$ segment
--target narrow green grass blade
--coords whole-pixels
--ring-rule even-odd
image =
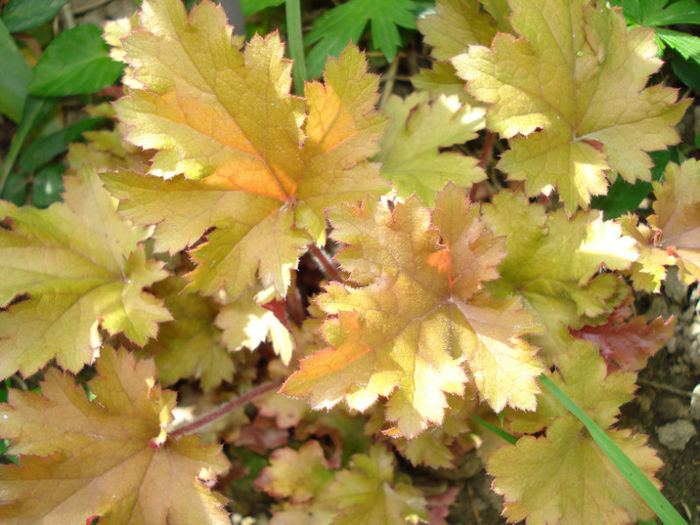
[[[664,525],[689,525],[661,493],[638,468],[619,448],[592,419],[591,419],[550,379],[543,374],[538,377],[541,384],[576,417],[583,423],[594,440],[661,520]]]
[[[518,438],[488,422],[476,416],[472,415],[469,418],[485,428],[503,439],[509,443],[514,445],[518,442]]]
[[[300,6],[300,0],[286,0],[285,8],[287,28],[287,33],[290,57],[294,60],[293,69],[293,78],[294,90],[297,95],[303,96],[304,90],[304,82],[307,78],[306,65],[302,35],[302,24]]]

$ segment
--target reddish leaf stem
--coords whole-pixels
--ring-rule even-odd
[[[308,246],[311,253],[323,267],[326,274],[329,280],[334,280],[342,283],[344,280],[332,261],[323,250],[312,243]]]
[[[495,139],[495,133],[489,132],[486,137],[483,151],[482,152],[478,166],[484,168],[486,164],[491,153]]]
[[[489,132],[486,137],[484,147],[479,161],[477,166],[484,168],[491,154],[495,140],[495,133]],[[480,184],[481,183],[476,183],[472,185],[469,198],[471,202],[475,202]]]
[[[276,389],[282,385],[283,381],[279,380],[265,383],[255,388],[236,398],[221,405],[217,408],[192,422],[177,429],[168,435],[171,437],[176,438],[193,433],[202,427],[234,410],[261,395]]]

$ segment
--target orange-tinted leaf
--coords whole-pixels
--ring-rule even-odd
[[[122,201],[121,211],[141,224],[156,224],[156,249],[174,251],[190,246],[211,226],[218,228],[208,235],[208,242],[192,253],[198,268],[190,275],[193,287],[211,295],[223,288],[234,299],[253,286],[257,275],[265,287],[273,286],[279,295],[285,295],[299,255],[308,243],[325,241],[325,208],[384,189],[375,166],[366,162],[376,151],[384,122],[375,110],[377,78],[367,74],[364,58],[355,46],[347,49],[338,60],[329,61],[322,83],[307,84],[305,100],[290,95],[291,63],[283,58],[283,47],[278,35],[254,36],[243,50],[233,44],[224,11],[208,1],[197,5],[188,16],[178,0],[145,0],[138,20],[131,22],[131,31],[121,39],[120,56],[130,66],[126,71],[127,96],[117,103],[117,115],[127,126],[126,139],[139,146],[157,150],[149,172],[163,179],[131,173],[104,176],[108,186]],[[186,179],[165,180],[182,173]]]
[[[688,159],[680,166],[670,162],[665,170],[663,183],[654,182],[654,192],[656,199],[653,205],[655,213],[649,219],[649,223],[656,231],[660,230],[660,239],[656,242],[677,258],[682,280],[689,284],[700,279],[700,162],[694,159]]]
[[[21,454],[20,466],[0,466],[0,489],[4,505],[0,505],[0,521],[8,525],[36,523],[63,525],[85,523],[89,516],[98,516],[104,525],[229,524],[229,518],[222,508],[223,498],[208,491],[199,480],[212,480],[229,466],[217,446],[201,446],[196,436],[172,440],[165,432],[176,397],[175,393],[153,385],[155,372],[154,361],[137,361],[124,350],[104,349],[96,364],[98,375],[87,384],[96,400],[89,402],[83,388],[74,384],[72,377],[51,368],[41,386],[42,393],[10,391],[7,404],[0,405],[0,434],[12,440],[10,453]]]
[[[499,277],[494,267],[503,259],[502,241],[486,231],[477,210],[456,187],[449,186],[438,196],[435,213],[420,207],[414,197],[390,210],[386,205],[367,202],[360,208],[347,207],[330,214],[335,238],[349,245],[336,256],[343,267],[351,272],[350,279],[359,286],[331,284],[317,302],[327,313],[338,317],[326,321],[323,330],[329,346],[301,362],[301,370],[289,378],[282,391],[291,395],[309,397],[313,408],[330,407],[344,399],[353,409],[364,410],[381,396],[388,397],[387,418],[397,422],[400,432],[408,437],[415,436],[431,422],[440,423],[447,405],[445,393],[463,395],[465,383],[470,377],[481,394],[497,412],[507,405],[534,410],[537,389],[534,378],[542,370],[534,350],[521,339],[520,335],[537,329],[532,318],[514,297],[494,302],[483,291],[484,282]]]

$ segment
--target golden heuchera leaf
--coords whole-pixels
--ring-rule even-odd
[[[486,178],[486,173],[478,164],[478,159],[453,152],[439,152],[439,149],[466,142],[475,138],[484,125],[483,117],[485,110],[481,108],[473,108],[467,104],[462,104],[456,95],[448,97],[442,95],[431,102],[427,93],[414,93],[405,99],[395,96],[390,97],[384,112],[390,119],[386,132],[380,142],[380,153],[374,158],[382,163],[382,175],[394,183],[399,197],[406,198],[413,192],[428,206],[434,205],[436,191],[441,191],[449,181],[458,186],[467,187]]]
[[[217,326],[223,331],[222,340],[229,350],[238,350],[245,347],[253,350],[269,338],[276,353],[285,365],[289,364],[294,346],[292,335],[285,325],[279,320],[271,310],[265,308],[258,303],[253,293],[249,293],[242,296],[236,301],[221,308],[215,322]]]
[[[633,239],[622,235],[621,227],[612,221],[603,221],[601,211],[581,211],[569,219],[562,210],[547,214],[543,205],[529,203],[523,194],[502,191],[483,207],[484,218],[496,234],[507,236],[505,249],[508,254],[497,269],[503,278],[489,285],[497,297],[513,293],[521,294],[526,305],[536,316],[540,324],[547,328],[545,334],[533,338],[550,359],[571,342],[568,327],[579,328],[583,326],[584,316],[594,317],[611,312],[621,299],[620,290],[625,284],[612,273],[598,273],[602,267],[612,270],[626,270],[638,256]]]
[[[270,465],[263,469],[255,482],[256,487],[277,498],[287,498],[296,503],[307,501],[317,496],[334,478],[331,462],[324,457],[324,452],[317,440],[308,440],[297,450],[286,447],[275,450],[270,456]]]
[[[335,525],[375,524],[398,525],[427,522],[426,501],[421,491],[401,479],[396,471],[394,455],[379,442],[371,447],[369,454],[356,454],[352,456],[350,468],[337,472],[335,480],[323,491],[317,501],[319,505],[334,509],[339,513],[332,522]]]
[[[160,326],[158,338],[149,342],[143,349],[144,355],[153,356],[157,367],[158,380],[164,385],[170,385],[181,379],[192,377],[199,379],[203,390],[211,390],[224,381],[232,381],[235,367],[233,361],[222,340],[222,331],[217,328],[214,323],[220,307],[213,299],[201,295],[197,292],[184,291],[187,282],[183,278],[172,277],[155,285],[153,290],[165,300],[165,305],[175,319]]]
[[[639,223],[636,216],[629,214],[618,219],[625,233],[635,240],[640,256],[630,269],[630,275],[635,288],[651,292],[658,292],[662,282],[666,278],[667,266],[678,265],[681,279],[688,285],[700,278],[700,162],[689,158],[680,166],[670,161],[665,170],[663,183],[653,182],[656,199],[653,205],[655,213],[648,218],[648,224]]]
[[[570,413],[548,392],[540,395],[536,412],[514,420],[513,428],[535,432],[547,425],[546,437],[524,436],[516,444],[501,447],[487,461],[487,470],[494,478],[493,489],[505,498],[504,514],[510,523],[526,519],[528,524],[626,524],[653,517],[653,513],[612,462],[603,454],[578,419]],[[560,356],[560,374],[548,374],[561,389],[596,421],[623,452],[659,487],[660,483],[653,476],[662,465],[654,450],[647,446],[645,437],[626,430],[608,429],[619,412],[619,406],[633,397],[635,374],[618,372],[606,376],[606,365],[593,344],[578,342],[568,353]]]
[[[397,421],[398,430],[407,437],[415,436],[431,422],[441,423],[447,403],[445,393],[463,395],[465,382],[471,378],[482,397],[498,412],[507,405],[530,410],[535,409],[536,377],[542,369],[534,349],[520,339],[520,335],[537,329],[532,316],[521,307],[519,299],[510,297],[495,302],[483,290],[483,282],[498,278],[495,266],[503,259],[502,241],[486,231],[477,210],[456,187],[450,186],[438,196],[433,215],[412,198],[394,208],[368,201],[361,208],[348,207],[330,213],[334,238],[349,245],[338,254],[337,258],[356,286],[331,283],[317,301],[318,305],[334,318],[326,320],[323,329],[329,347],[302,361],[300,370],[290,377],[282,391],[294,396],[309,396],[313,408],[331,407],[343,399],[354,409],[365,410],[380,396],[389,397],[386,412],[388,420]]]
[[[417,89],[450,95],[459,93],[461,100],[475,106],[476,101],[464,91],[464,81],[457,76],[454,67],[448,60],[459,54],[466,52],[471,44],[489,45],[498,30],[510,32],[512,30],[506,18],[510,11],[505,0],[492,0],[480,2],[486,8],[485,12],[477,0],[437,0],[434,13],[419,19],[416,23],[426,43],[432,46],[431,54],[437,60],[430,69],[422,69],[419,74],[412,76],[412,82]]]
[[[252,286],[258,273],[264,287],[272,286],[283,296],[290,282],[289,270],[296,267],[298,255],[309,242],[323,243],[325,236],[325,207],[361,199],[365,194],[385,189],[376,166],[366,161],[376,152],[384,120],[375,110],[377,77],[367,74],[364,57],[353,45],[327,66],[323,83],[307,83],[304,100],[290,95],[291,63],[283,58],[283,46],[278,35],[254,36],[242,51],[239,40],[233,41],[224,11],[209,1],[196,5],[188,16],[179,0],[144,0],[138,21],[132,21],[133,31],[120,41],[123,58],[130,66],[126,71],[127,96],[116,103],[118,116],[126,126],[126,139],[139,146],[157,150],[147,176],[125,172],[104,176],[110,190],[123,201],[120,211],[141,224],[156,224],[156,250],[176,251],[192,245],[211,225],[218,228],[208,235],[208,242],[192,253],[198,267],[190,276],[194,287],[210,295],[223,288],[234,298]],[[165,180],[182,173],[184,178]]]
[[[170,411],[175,406],[176,394],[154,385],[155,366],[152,360],[136,361],[126,350],[115,351],[106,346],[96,363],[98,374],[87,385],[96,398],[90,402],[81,386],[75,384],[71,376],[50,368],[39,393],[10,390],[7,404],[0,405],[0,435],[11,439],[10,453],[21,455],[20,466],[0,466],[0,491],[4,503],[0,507],[0,521],[6,525],[35,523],[63,525],[85,523],[97,515],[105,525],[154,525],[229,524],[228,514],[222,509],[225,498],[210,492],[200,481],[210,481],[229,467],[218,446],[202,446],[195,436],[173,439],[166,435],[165,428],[171,419]]]
[[[64,178],[64,202],[54,204],[44,210],[28,207],[19,208],[8,202],[0,202],[0,218],[4,218],[10,229],[0,228],[0,256],[3,278],[0,284],[0,304],[4,306],[23,294],[29,294],[29,299],[10,305],[8,311],[0,313],[0,377],[7,377],[18,370],[26,376],[32,374],[54,357],[63,368],[76,372],[92,359],[93,349],[99,344],[98,325],[112,334],[122,332],[135,343],[142,345],[157,334],[157,323],[170,320],[171,316],[158,299],[142,290],[167,276],[160,262],[147,260],[140,242],[148,237],[147,229],[134,226],[116,214],[117,201],[107,193],[92,167],[85,165],[78,175]]]
[[[476,45],[452,60],[459,75],[467,81],[467,90],[478,99],[491,105],[486,116],[487,127],[507,138],[523,135],[511,140],[511,149],[502,156],[498,166],[514,180],[525,180],[528,194],[536,195],[556,185],[570,215],[579,205],[587,208],[591,196],[605,193],[608,186],[604,171],[611,170],[612,180],[618,172],[627,181],[650,180],[651,159],[646,153],[680,141],[674,127],[691,101],[676,102],[678,91],[660,86],[645,87],[649,76],[661,67],[652,29],[638,27],[628,31],[620,9],[607,8],[604,3],[587,0],[515,0],[509,3],[514,11],[510,21],[521,38],[506,34],[496,35],[490,48]]]
[[[638,217],[632,214],[628,214],[617,219],[625,235],[635,240],[637,249],[641,255],[631,266],[629,273],[634,288],[652,293],[659,292],[661,284],[666,277],[667,267],[676,263],[676,258],[662,249],[655,247],[655,239],[659,233],[646,224],[640,223]]]
[[[653,205],[654,213],[647,221],[661,235],[655,242],[676,258],[682,280],[688,284],[700,279],[700,162],[694,159],[688,159],[679,166],[671,161],[665,170],[663,183],[653,183],[656,200]]]
[[[486,11],[482,10],[478,1],[472,0],[436,0],[435,13],[418,20],[417,25],[424,38],[424,42],[432,46],[431,54],[436,60],[446,61],[458,55],[467,51],[470,45],[477,44],[489,46],[498,29],[496,20]]]

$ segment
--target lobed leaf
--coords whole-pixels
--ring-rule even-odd
[[[344,48],[352,42],[359,42],[368,23],[371,23],[372,41],[373,46],[381,51],[388,61],[392,61],[402,44],[398,26],[415,29],[415,11],[418,6],[413,0],[350,0],[325,12],[322,16],[315,20],[312,28],[306,36],[305,45],[315,45],[308,55],[309,76],[314,77],[320,74],[329,56],[337,57]]]
[[[505,248],[508,254],[498,268],[502,279],[490,285],[497,297],[512,293],[520,294],[528,308],[547,329],[545,334],[533,339],[545,350],[549,360],[571,341],[567,327],[580,328],[583,316],[594,317],[611,312],[620,299],[620,291],[625,285],[611,273],[600,273],[599,269],[620,270],[627,269],[638,256],[633,239],[623,235],[619,225],[611,221],[603,221],[599,211],[582,211],[568,219],[562,209],[547,215],[543,206],[529,203],[524,195],[502,191],[483,207],[484,218],[496,234],[507,236]]]
[[[344,202],[361,199],[367,192],[377,192],[384,187],[377,175],[377,168],[366,161],[375,151],[384,121],[375,111],[377,77],[367,74],[364,58],[354,46],[347,49],[338,61],[329,62],[322,83],[307,84],[305,101],[289,94],[291,63],[283,59],[283,48],[278,36],[254,37],[241,52],[221,9],[208,2],[197,5],[188,16],[176,0],[145,0],[139,19],[131,22],[131,29],[113,28],[114,36],[127,32],[116,51],[129,64],[124,82],[131,87],[126,97],[117,102],[117,115],[127,126],[126,139],[141,147],[157,149],[149,173],[165,179],[184,173],[185,179],[164,180],[131,172],[104,176],[107,185],[122,201],[120,211],[141,224],[156,224],[156,250],[176,251],[192,245],[211,226],[218,228],[208,235],[208,242],[192,252],[198,267],[191,275],[192,287],[211,295],[223,288],[234,299],[253,286],[257,273],[265,287],[272,286],[283,296],[290,282],[289,270],[296,267],[298,256],[309,242],[325,242],[325,208]]]
[[[405,198],[414,192],[425,205],[433,206],[436,194],[449,182],[461,187],[467,187],[486,178],[486,174],[478,165],[478,159],[455,152],[440,152],[440,149],[469,141],[477,137],[477,131],[484,127],[483,108],[473,108],[467,104],[462,104],[457,96],[446,97],[442,95],[432,102],[426,93],[415,93],[403,100],[396,96],[390,97],[383,112],[391,118],[385,134],[380,142],[380,151],[375,160],[382,162],[382,175],[394,184],[399,198]]]
[[[0,313],[0,376],[7,377],[18,370],[26,376],[32,374],[55,356],[60,367],[76,372],[92,360],[93,349],[99,345],[98,325],[112,334],[122,332],[136,344],[143,344],[157,333],[157,323],[172,319],[162,302],[142,289],[168,276],[161,263],[146,259],[144,248],[138,244],[149,236],[146,229],[133,226],[115,213],[117,203],[104,189],[93,168],[86,164],[76,176],[65,178],[64,203],[55,203],[45,210],[27,207],[19,208],[7,202],[0,202],[0,216],[6,218],[10,229],[0,229],[0,257],[5,278],[0,286],[0,304],[5,305],[27,293],[30,299],[9,305],[8,311]]]
[[[380,396],[388,397],[387,418],[397,422],[400,433],[410,438],[425,429],[430,422],[441,423],[447,403],[445,393],[463,395],[465,382],[471,378],[483,398],[498,412],[507,405],[534,410],[537,389],[534,378],[542,368],[534,349],[520,339],[521,335],[538,329],[529,313],[522,309],[518,299],[511,297],[498,301],[491,300],[483,290],[484,282],[498,278],[495,267],[503,258],[502,242],[486,231],[475,207],[452,185],[437,197],[435,213],[420,207],[414,197],[392,209],[368,200],[359,208],[346,207],[330,214],[334,238],[349,245],[336,256],[342,266],[349,270],[353,286],[331,283],[317,301],[321,308],[334,317],[324,323],[324,335],[330,346],[301,361],[301,370],[290,377],[283,387],[285,393],[296,396],[308,396],[313,408],[331,407],[343,399],[354,409],[364,410]]]
[[[661,233],[657,243],[670,254],[676,257],[682,278],[687,284],[700,279],[700,161],[689,159],[679,166],[674,163],[669,163],[664,174],[664,183],[653,183],[656,200],[653,205],[654,213],[648,220],[651,227]]]
[[[650,180],[651,159],[646,153],[680,141],[674,127],[689,104],[690,100],[676,101],[678,91],[660,86],[645,87],[649,76],[660,68],[652,30],[638,27],[628,31],[620,10],[598,7],[589,0],[518,0],[510,3],[514,11],[510,21],[520,37],[502,33],[495,37],[491,47],[475,46],[452,60],[460,76],[468,81],[467,90],[478,99],[491,105],[486,116],[487,127],[511,140],[511,149],[502,156],[498,166],[514,180],[525,180],[528,195],[536,195],[556,186],[569,215],[579,206],[587,207],[591,196],[605,193],[607,189],[606,171],[612,170],[610,177],[613,181],[618,173],[627,181]]]
[[[154,384],[155,367],[153,361],[136,361],[126,350],[115,351],[106,346],[96,364],[98,375],[87,384],[96,400],[89,402],[81,386],[75,384],[69,375],[50,368],[41,387],[42,394],[11,390],[7,404],[0,405],[0,433],[12,439],[10,453],[22,454],[19,466],[0,466],[0,489],[4,505],[0,505],[0,519],[8,525],[40,522],[46,524],[85,523],[97,515],[105,525],[182,524],[229,524],[228,514],[222,509],[224,498],[211,493],[199,480],[212,480],[229,467],[218,446],[202,446],[196,436],[173,440],[166,435],[165,428],[172,418],[170,412],[175,405],[176,392],[162,390]]]
[[[487,469],[494,478],[494,490],[505,497],[504,514],[510,522],[524,519],[533,524],[558,523],[599,523],[622,524],[653,517],[653,513],[608,457],[601,452],[580,421],[570,414],[547,389],[540,397],[536,413],[514,416],[513,429],[534,433],[546,426],[546,437],[524,436],[514,445],[501,446],[488,460]],[[560,358],[560,373],[547,375],[603,429],[609,428],[619,411],[619,406],[630,399],[634,390],[635,374],[619,372],[606,375],[606,365],[591,343],[578,342]],[[642,437],[625,430],[610,429],[605,432],[640,468],[658,488],[661,484],[652,476],[663,465]]]
[[[639,315],[621,323],[616,323],[611,320],[601,326],[585,326],[578,330],[572,331],[573,336],[596,343],[599,347],[601,355],[608,363],[608,369],[613,370],[619,367],[623,370],[637,372],[645,367],[649,358],[662,348],[674,336],[675,318],[670,318],[667,322],[660,317],[655,318],[651,323],[647,323],[646,316]]]
[[[332,523],[340,525],[350,525],[358,523],[385,523],[389,525],[400,525],[409,522],[427,519],[426,502],[420,490],[399,480],[395,472],[395,457],[380,444],[374,444],[368,454],[357,454],[352,457],[350,468],[336,473],[336,478],[321,495],[319,504],[337,510],[338,514]]]
[[[423,36],[424,42],[432,46],[431,54],[436,60],[447,61],[467,51],[470,45],[490,45],[499,28],[497,22],[490,14],[490,10],[486,11],[482,10],[478,2],[457,0],[436,0],[435,13],[423,18],[416,23]],[[493,4],[504,2],[489,2]],[[507,5],[503,6],[508,10]],[[501,19],[505,21],[505,17]]]
[[[214,321],[219,311],[219,305],[210,298],[204,297],[196,292],[183,292],[186,282],[182,278],[172,277],[155,285],[153,290],[163,299],[174,320],[161,324],[157,340],[150,341],[143,349],[143,353],[148,356],[153,356],[157,366],[158,378],[162,385],[171,385],[182,379],[192,377],[199,379],[203,390],[210,390],[216,387],[223,381],[232,381],[235,367],[230,355],[222,342],[222,332],[215,327]]]

